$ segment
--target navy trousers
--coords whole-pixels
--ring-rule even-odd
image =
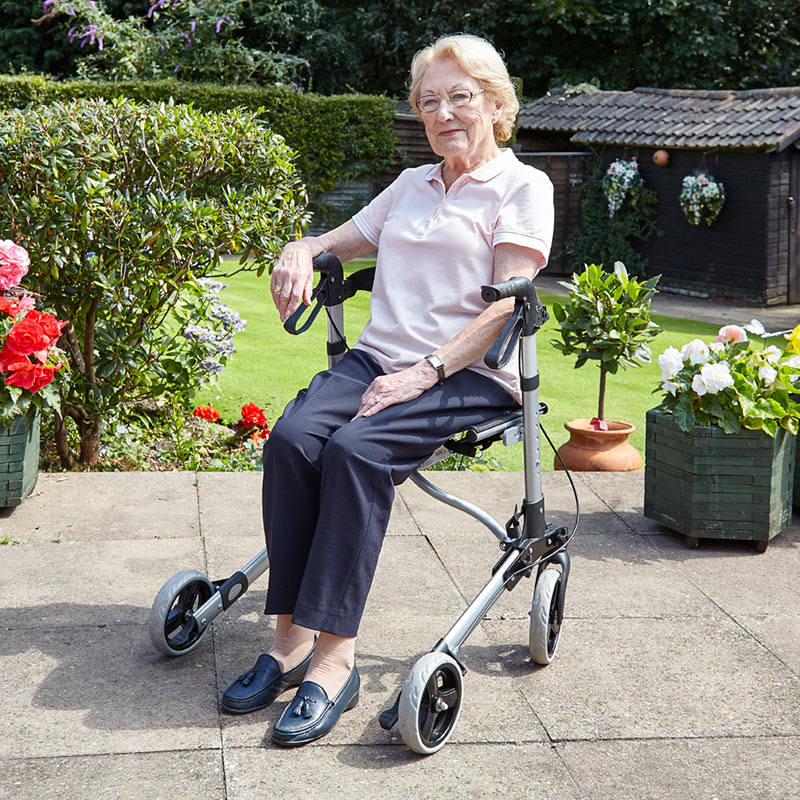
[[[394,501],[394,486],[401,483],[442,444],[459,431],[518,406],[508,392],[489,378],[469,370],[458,372],[412,401],[388,407],[372,417],[353,419],[367,386],[383,372],[369,355],[356,349],[349,351],[338,365],[315,376],[308,388],[291,401],[274,426],[264,450],[262,510],[270,567],[266,614],[293,614],[293,622],[308,628],[347,637],[356,636]]]

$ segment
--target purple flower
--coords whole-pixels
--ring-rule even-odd
[[[218,20],[216,24],[216,33],[219,34],[223,23],[227,23],[231,27],[233,27],[233,22],[229,16],[225,15]]]
[[[196,22],[194,21],[192,21],[190,25],[190,31],[193,33],[195,31],[196,27]]]
[[[149,19],[152,15],[160,6],[164,4],[168,0],[157,0],[148,10],[146,15]]]

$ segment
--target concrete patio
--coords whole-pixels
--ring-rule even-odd
[[[711,800],[800,797],[800,518],[759,556],[747,543],[704,540],[698,550],[688,550],[680,537],[642,518],[642,475],[583,473],[576,477],[583,521],[571,548],[573,563],[561,648],[552,666],[532,666],[527,651],[528,612],[533,584],[527,580],[502,598],[461,651],[467,667],[464,710],[449,744],[433,757],[419,758],[377,724],[377,715],[392,702],[412,663],[438,640],[487,578],[499,554],[493,535],[469,518],[427,497],[411,483],[401,486],[358,644],[362,702],[320,743],[288,752],[270,745],[270,729],[292,695],[287,692],[268,710],[238,719],[217,712],[219,694],[266,649],[272,628],[262,614],[264,578],[220,619],[198,649],[181,659],[167,659],[152,649],[147,632],[148,607],[165,579],[183,568],[197,568],[214,578],[230,575],[261,548],[258,473],[144,473],[41,474],[35,494],[14,511],[0,511],[0,534],[13,542],[0,547],[2,599],[0,666],[7,690],[0,725],[0,798],[232,798],[481,798],[513,793],[526,797]],[[439,484],[478,503],[504,522],[522,495],[521,473],[436,473]],[[563,473],[544,475],[549,519],[571,521],[575,504]]]

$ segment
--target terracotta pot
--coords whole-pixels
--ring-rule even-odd
[[[606,420],[609,429],[605,431],[591,429],[589,418],[573,420],[565,423],[565,427],[570,433],[570,440],[560,447],[558,452],[569,470],[576,471],[643,471],[643,462],[639,453],[628,441],[629,435],[635,431],[635,427],[625,422]],[[555,457],[554,465],[557,470],[562,469],[560,461]]]

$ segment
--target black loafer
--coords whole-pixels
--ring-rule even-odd
[[[243,714],[262,709],[270,705],[278,695],[290,688],[301,684],[312,658],[314,646],[311,651],[298,665],[284,673],[275,658],[268,654],[260,655],[254,667],[239,677],[223,694],[220,706],[221,710],[230,714]]]
[[[342,713],[355,707],[359,701],[360,678],[355,665],[349,677],[333,701],[329,700],[323,688],[313,681],[306,681],[301,684],[294,699],[290,703],[273,729],[272,742],[280,746],[291,747],[303,745],[314,741],[324,736],[332,730]]]

